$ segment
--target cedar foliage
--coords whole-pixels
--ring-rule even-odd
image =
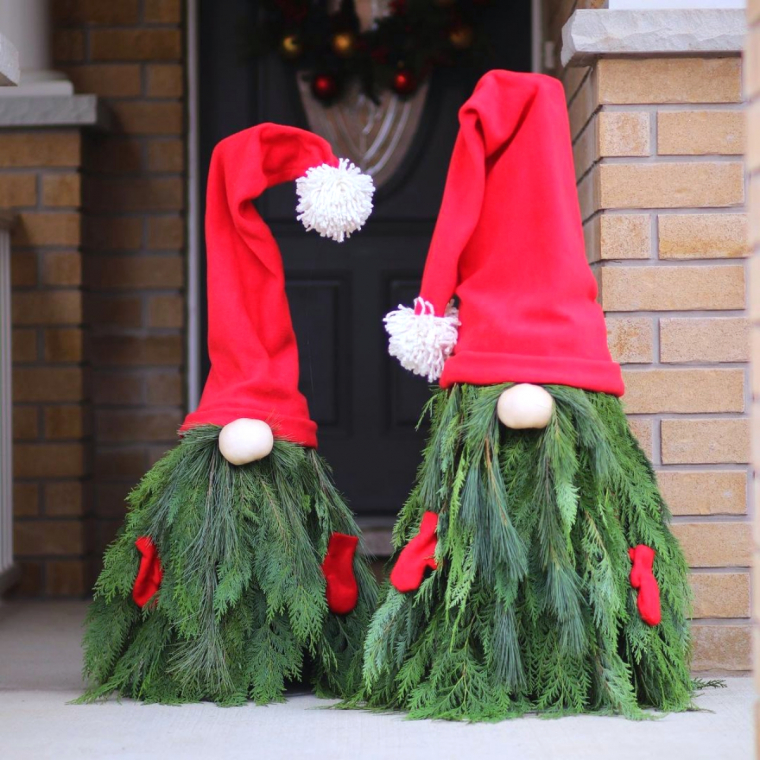
[[[358,534],[353,517],[331,481],[328,468],[314,450],[277,440],[270,456],[240,468],[229,464],[218,451],[219,427],[202,426],[186,432],[178,446],[156,463],[128,498],[129,512],[120,534],[107,551],[86,623],[84,673],[92,685],[80,700],[86,702],[108,697],[112,693],[149,702],[172,704],[210,700],[225,705],[282,701],[287,682],[304,677],[306,667],[319,694],[342,696],[356,690],[360,684],[363,636],[376,600],[376,583],[367,563],[357,552],[353,567],[361,591],[357,608],[344,617],[328,612],[321,564],[331,532]],[[141,611],[130,596],[140,560],[134,541],[145,534],[157,545],[164,573],[159,593]]]
[[[510,384],[482,388],[464,384],[436,392],[425,410],[432,415],[432,430],[415,486],[394,527],[394,547],[397,552],[416,534],[424,511],[438,512],[437,571],[428,574],[418,591],[403,595],[386,583],[366,638],[362,691],[343,705],[406,710],[412,718],[494,721],[532,711],[549,714],[608,713],[639,719],[652,716],[642,708],[676,711],[693,709],[688,623],[690,599],[685,558],[668,527],[669,513],[660,495],[650,463],[631,433],[618,398],[563,386],[545,386],[557,402],[550,423],[544,430],[514,431],[501,426],[495,413],[498,397]],[[628,577],[631,565],[626,548],[644,542],[656,551],[654,571],[661,590],[662,624],[651,628],[640,619]]]

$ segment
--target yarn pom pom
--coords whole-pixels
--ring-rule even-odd
[[[296,186],[299,202],[297,208],[298,220],[302,222],[307,231],[314,229],[322,236],[341,242],[363,226],[373,209],[372,199],[375,188],[371,177],[363,173],[352,163],[346,159],[340,159],[337,168],[325,163],[307,170],[306,175],[297,179]]]
[[[448,305],[444,316],[436,316],[432,304],[419,298],[414,300],[416,309],[402,306],[386,315],[384,321],[389,337],[389,354],[400,361],[401,365],[415,374],[426,377],[429,382],[433,382],[441,376],[445,362],[452,352],[457,342],[459,321],[458,311],[452,302]]]

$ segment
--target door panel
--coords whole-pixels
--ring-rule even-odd
[[[404,502],[419,463],[426,427],[416,430],[418,417],[430,394],[427,381],[403,370],[388,355],[382,316],[399,304],[409,305],[418,292],[420,276],[443,190],[448,163],[457,131],[457,111],[482,71],[443,72],[433,77],[422,121],[404,169],[376,194],[375,209],[365,228],[341,245],[305,232],[295,218],[296,193],[292,183],[269,190],[256,204],[279,242],[285,264],[288,294],[300,353],[300,385],[319,428],[319,450],[333,467],[337,484],[357,512],[366,515],[393,515]],[[245,28],[255,19],[256,4],[247,0],[200,0],[199,47],[201,162],[205,172],[214,145],[225,136],[266,120],[307,127],[293,74],[278,60],[250,61],[242,54]],[[494,3],[491,9],[495,66],[526,71],[530,65],[530,0]],[[202,373],[209,370],[207,358]]]

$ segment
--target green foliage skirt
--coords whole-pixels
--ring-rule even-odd
[[[344,617],[328,612],[321,564],[332,532],[359,535],[353,517],[331,482],[329,471],[315,451],[277,440],[270,457],[241,467],[231,466],[218,451],[219,427],[205,426],[186,432],[178,446],[157,463],[128,498],[130,510],[120,534],[107,551],[86,624],[84,672],[91,685],[82,702],[105,697],[112,693],[149,702],[178,703],[212,700],[220,704],[280,701],[288,681],[309,677],[319,694],[344,696],[360,684],[362,643],[376,598],[375,582],[367,562],[357,554],[352,565],[360,591],[356,608]],[[141,609],[131,597],[140,559],[135,540],[148,535],[156,546],[164,573],[158,593]]]
[[[556,714],[596,712],[643,718],[646,706],[668,711],[692,708],[693,685],[689,673],[690,642],[687,618],[690,602],[685,559],[668,527],[669,513],[658,490],[652,467],[631,433],[618,398],[562,386],[546,386],[555,400],[555,411],[546,430],[507,430],[496,418],[496,402],[507,385],[488,387],[461,385],[437,392],[429,404],[433,427],[415,487],[396,524],[393,543],[398,551],[416,534],[425,511],[438,513],[436,569],[428,574],[417,591],[403,594],[387,583],[367,634],[362,691],[345,705],[407,710],[411,717],[493,721],[534,711]],[[654,574],[660,588],[662,621],[652,628],[641,619],[629,580],[631,565],[627,549],[643,543],[655,550]]]

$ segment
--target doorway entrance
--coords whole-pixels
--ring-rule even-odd
[[[420,277],[443,191],[448,164],[457,132],[457,111],[484,70],[444,71],[434,73],[421,122],[403,165],[375,196],[375,210],[365,228],[340,246],[305,232],[295,217],[295,188],[291,185],[275,187],[257,201],[257,208],[271,227],[282,252],[301,365],[300,385],[319,428],[320,451],[334,469],[336,483],[362,518],[394,516],[406,498],[418,466],[426,429],[415,429],[429,390],[426,381],[403,370],[388,355],[382,316],[400,303],[409,305],[418,292]],[[253,60],[246,57],[243,30],[254,24],[258,7],[250,0],[198,0],[198,38],[200,185],[202,194],[213,145],[227,135],[265,121],[308,127],[294,74],[277,59]],[[487,68],[531,70],[531,0],[492,3],[488,27],[492,58]],[[198,378],[202,387],[209,367],[205,349],[205,277],[201,263],[199,341],[203,349]]]

